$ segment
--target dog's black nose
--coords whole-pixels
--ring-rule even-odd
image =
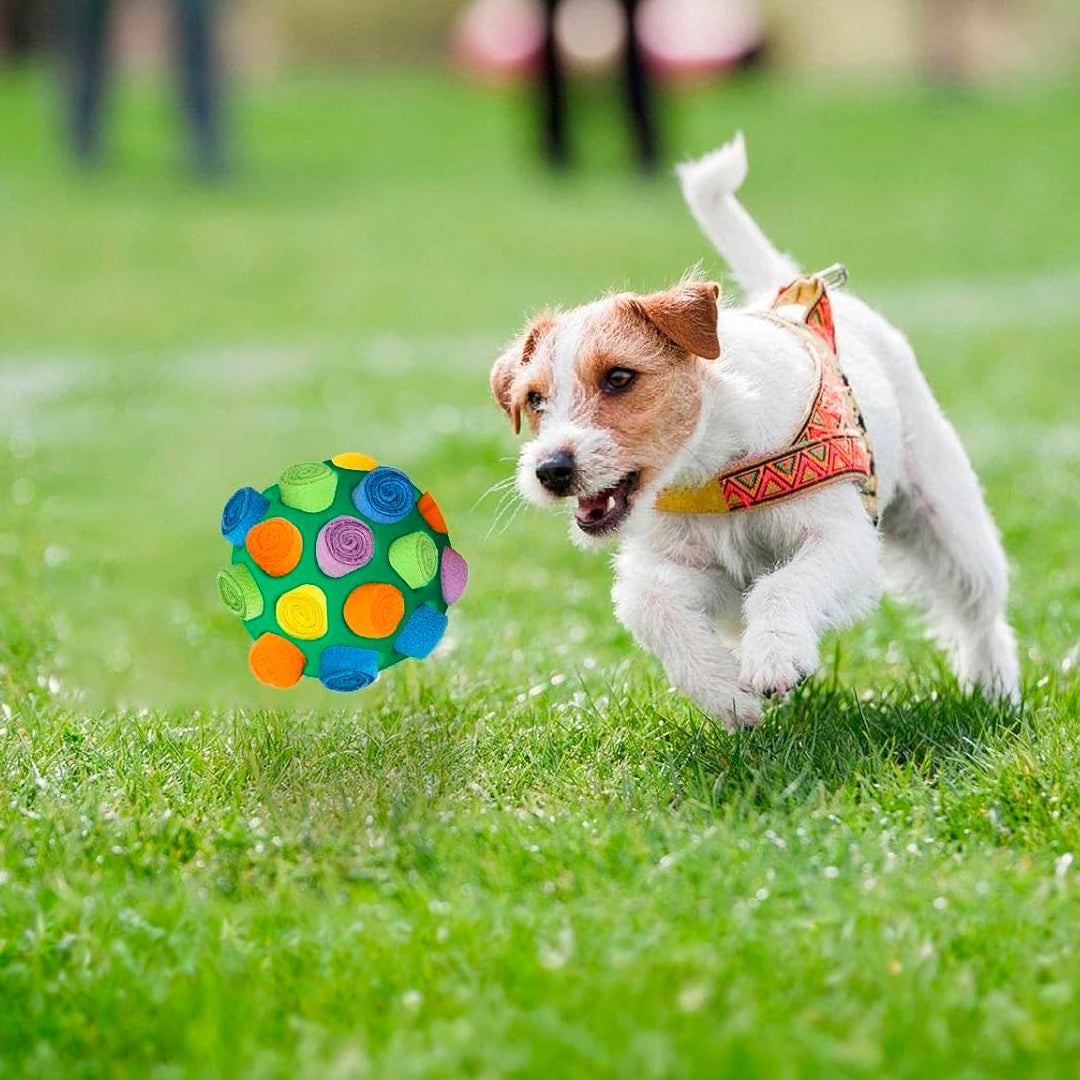
[[[574,479],[575,463],[573,455],[568,450],[560,450],[539,463],[535,470],[535,474],[541,485],[552,494],[559,496],[567,495],[570,491]]]

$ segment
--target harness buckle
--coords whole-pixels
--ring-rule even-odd
[[[811,275],[811,277],[821,280],[829,289],[845,287],[849,279],[849,274],[845,265],[841,263],[835,263]]]

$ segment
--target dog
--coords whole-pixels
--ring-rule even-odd
[[[886,587],[921,605],[964,690],[997,700],[1019,701],[1019,673],[1015,638],[1005,616],[1009,571],[998,534],[960,440],[935,400],[903,333],[846,290],[826,290],[774,247],[735,197],[748,171],[742,134],[725,146],[678,169],[684,196],[699,225],[730,267],[749,301],[742,309],[719,305],[719,284],[690,277],[664,291],[646,295],[620,293],[565,311],[538,315],[496,360],[489,379],[493,396],[519,433],[523,417],[533,436],[521,448],[515,479],[521,495],[536,506],[571,506],[570,538],[587,549],[618,541],[612,595],[616,615],[642,648],[658,657],[671,684],[729,728],[757,723],[765,700],[785,694],[817,669],[821,633],[852,624],[876,607]],[[827,346],[774,303],[778,292],[799,279],[811,295],[823,294],[839,366],[850,406],[845,437],[864,453],[857,469],[771,502],[682,512],[670,492],[719,491],[719,481],[788,447],[831,365]]]

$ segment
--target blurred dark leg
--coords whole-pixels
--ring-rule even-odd
[[[636,151],[640,165],[645,171],[651,171],[656,167],[659,155],[653,90],[645,64],[636,30],[635,15],[639,0],[623,0],[627,23],[625,62],[625,90]]]
[[[30,0],[0,0],[0,56],[8,54],[18,61],[28,57],[35,42]]]
[[[960,87],[965,80],[967,64],[965,45],[964,22],[969,13],[963,0],[923,0],[921,5],[922,25],[922,61],[926,77],[941,86],[950,87]]]
[[[545,0],[545,29],[541,61],[542,67],[541,78],[542,143],[544,155],[551,164],[561,167],[569,163],[569,152],[566,122],[566,84],[555,38],[555,15],[559,0]]]
[[[66,0],[66,35],[70,67],[70,118],[72,143],[75,156],[85,162],[90,162],[100,154],[101,115],[107,64],[107,39],[112,0]]]
[[[184,107],[194,141],[195,163],[200,172],[211,174],[219,172],[223,163],[220,130],[220,93],[214,43],[215,0],[175,0],[177,27],[179,74]]]

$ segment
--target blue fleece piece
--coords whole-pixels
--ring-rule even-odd
[[[416,496],[412,483],[404,473],[394,468],[380,466],[371,471],[353,490],[352,497],[356,508],[367,518],[378,523],[391,524],[399,521],[407,515],[415,504]]]
[[[221,521],[221,531],[223,536],[236,546],[242,546],[250,529],[262,520],[270,504],[264,496],[251,487],[243,487],[234,493],[227,502],[223,511]]]
[[[349,692],[364,688],[374,682],[378,674],[378,664],[379,654],[375,650],[358,648],[347,646],[329,646],[321,652],[319,666],[319,678],[324,687],[334,691]]]
[[[429,655],[441,639],[448,623],[447,616],[426,604],[421,604],[411,615],[394,642],[394,650],[405,656],[421,659]]]

